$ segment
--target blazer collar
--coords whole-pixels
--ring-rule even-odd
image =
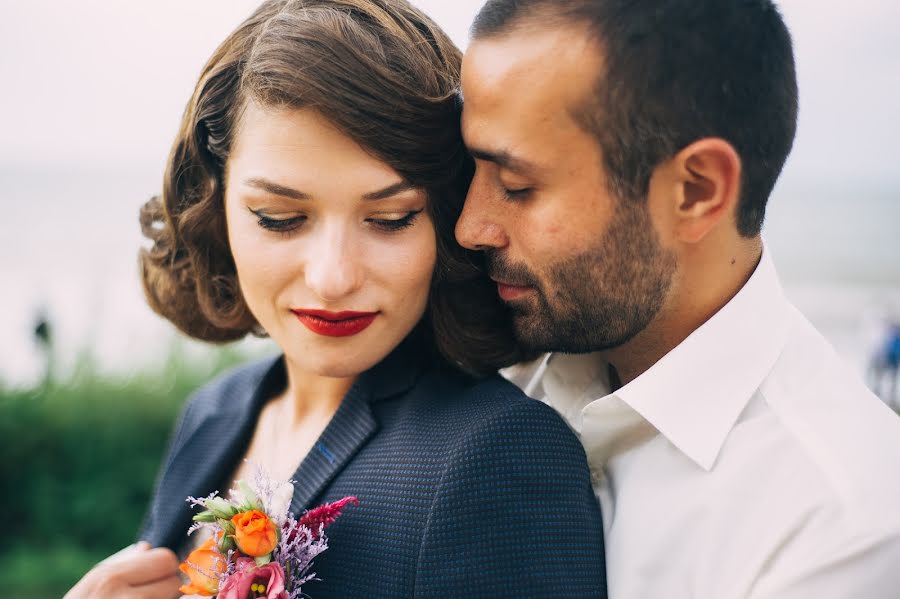
[[[251,377],[244,390],[238,390],[227,404],[205,416],[190,432],[183,444],[176,448],[160,483],[155,502],[169,502],[167,506],[155,506],[155,512],[175,514],[159,523],[158,535],[154,542],[176,548],[191,522],[192,512],[185,500],[187,495],[204,496],[216,489],[225,494],[234,481],[225,480],[245,451],[252,437],[259,413],[264,404],[285,387],[286,371],[283,355],[261,365],[262,376]],[[372,403],[404,393],[413,386],[430,361],[430,352],[426,351],[418,335],[414,333],[380,363],[360,376],[351,388],[317,442],[300,464],[293,477],[296,483],[290,512],[298,515],[312,506],[315,499],[349,462],[378,429],[378,423],[372,411]],[[180,505],[179,509],[172,511],[173,505]]]

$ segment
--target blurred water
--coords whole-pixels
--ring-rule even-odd
[[[31,334],[38,312],[46,310],[56,339],[61,369],[71,368],[79,352],[89,348],[103,371],[124,373],[163,361],[176,337],[173,328],[146,308],[137,274],[137,251],[142,243],[137,216],[140,205],[160,188],[161,168],[51,171],[37,166],[25,169],[0,168],[0,204],[4,212],[0,231],[0,381],[17,385],[30,383],[41,377],[43,361]],[[882,314],[900,311],[900,187],[860,189],[849,186],[795,185],[779,187],[771,201],[765,235],[790,297],[848,359],[861,368]],[[190,343],[187,350],[202,359],[206,346]]]

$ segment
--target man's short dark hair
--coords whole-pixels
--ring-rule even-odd
[[[585,24],[603,50],[603,72],[599,73],[594,96],[580,106],[572,107],[573,116],[599,140],[614,193],[627,198],[646,198],[653,169],[689,144],[706,136],[728,140],[741,157],[743,172],[737,226],[742,236],[753,237],[761,231],[767,201],[794,142],[797,112],[797,87],[791,37],[779,12],[771,0],[488,0],[474,21],[471,32],[474,40],[502,34],[521,27],[523,31],[555,24]]]

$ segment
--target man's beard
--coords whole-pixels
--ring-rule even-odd
[[[491,277],[506,283],[532,287],[537,293],[511,304],[516,337],[525,348],[536,351],[556,351],[570,353],[587,353],[621,346],[647,327],[662,307],[671,284],[676,265],[674,253],[661,247],[645,205],[627,200],[621,200],[605,234],[598,243],[584,252],[550,265],[543,282],[527,266],[507,263],[502,255],[491,249],[486,256]]]

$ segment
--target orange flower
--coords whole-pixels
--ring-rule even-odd
[[[183,563],[179,565],[179,570],[189,577],[190,583],[180,587],[180,592],[186,595],[214,596],[218,591],[219,579],[211,574],[223,574],[226,569],[225,561],[219,552],[214,549],[214,539],[210,538],[198,548],[191,552]]]
[[[277,529],[275,523],[260,511],[253,510],[235,515],[231,520],[235,527],[234,538],[240,552],[251,557],[261,557],[267,555],[273,551],[277,544]]]

